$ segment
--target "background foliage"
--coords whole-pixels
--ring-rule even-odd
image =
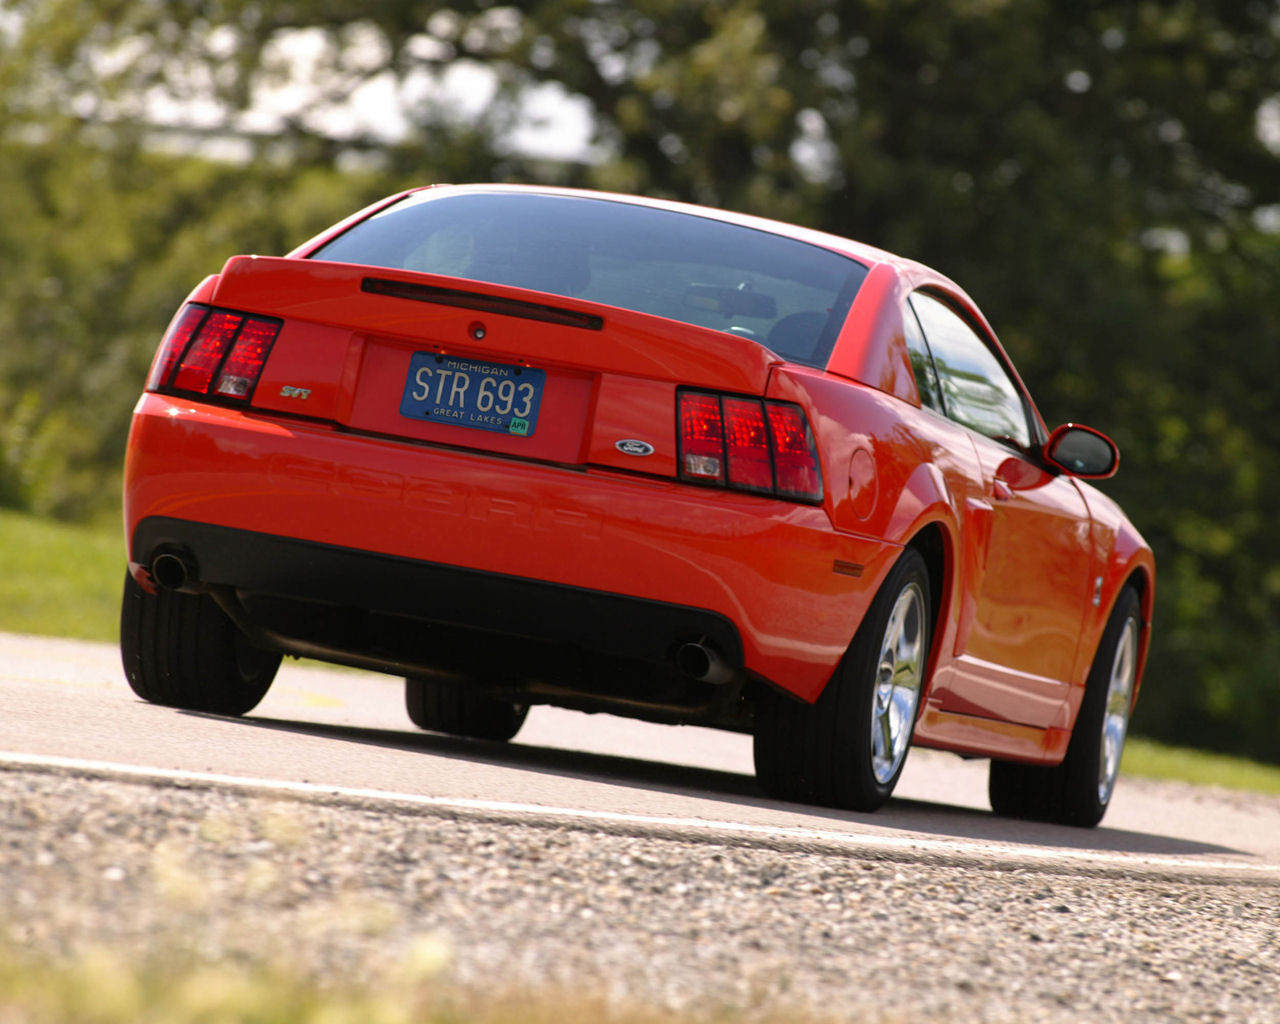
[[[1136,728],[1166,740],[1280,759],[1280,537],[1280,422],[1274,414],[1280,354],[1280,7],[1272,0],[532,0],[521,5],[335,0],[128,2],[119,0],[0,0],[0,504],[80,518],[111,509],[128,416],[156,340],[184,293],[236,251],[284,252],[339,216],[400,185],[438,180],[520,180],[589,185],[676,197],[808,223],[883,246],[943,268],[982,303],[1052,423],[1083,419],[1115,435],[1126,455],[1122,474],[1110,487],[1156,547],[1160,565],[1156,647]],[[538,160],[510,142],[531,90],[550,84],[591,111],[591,159]],[[305,41],[316,54],[308,97],[269,124],[247,115],[282,78],[282,40]],[[346,96],[375,86],[406,106],[397,132],[346,123],[338,110]],[[490,76],[476,103],[431,88],[459,69],[484,67]]]

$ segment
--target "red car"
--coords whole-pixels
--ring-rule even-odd
[[[953,282],[924,266],[838,237],[747,216],[633,197],[525,186],[430,187],[389,197],[280,258],[237,256],[193,290],[165,333],[133,420],[126,463],[124,512],[130,562],[122,608],[122,655],[131,687],[147,701],[223,714],[245,714],[263,697],[285,653],[404,675],[409,719],[424,729],[494,740],[511,739],[533,703],[753,732],[757,778],[771,796],[870,811],[890,797],[911,743],[991,759],[990,798],[997,813],[1091,826],[1106,812],[1148,647],[1155,567],[1149,547],[1115,504],[1083,481],[1115,473],[1119,453],[1103,434],[1074,424],[1049,432],[982,313]]]

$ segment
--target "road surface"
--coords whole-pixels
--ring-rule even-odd
[[[303,797],[414,801],[479,816],[543,817],[638,832],[730,835],[740,841],[782,845],[841,844],[884,857],[1026,864],[1041,868],[1192,877],[1232,876],[1280,883],[1280,799],[1123,778],[1102,827],[1089,831],[993,817],[985,800],[986,763],[914,749],[893,801],[873,816],[768,801],[754,785],[749,737],[690,727],[668,727],[536,706],[516,741],[508,745],[464,741],[420,732],[407,721],[399,681],[376,675],[287,662],[268,696],[251,715],[236,721],[157,707],[136,700],[124,681],[115,646],[0,633],[0,766],[43,765],[94,773],[129,773],[236,787],[274,788]]]

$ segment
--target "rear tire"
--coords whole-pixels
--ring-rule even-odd
[[[930,577],[922,555],[909,548],[890,571],[833,677],[816,703],[810,705],[772,689],[763,692],[757,706],[754,749],[757,778],[767,793],[775,798],[860,811],[875,811],[888,800],[902,772],[914,728],[927,667],[931,633]]]
[[[1128,586],[1119,598],[1106,627],[1087,680],[1085,695],[1062,764],[1050,767],[992,760],[989,773],[989,797],[994,813],[1005,817],[1030,819],[1081,827],[1095,827],[1106,813],[1116,781],[1134,695],[1140,635],[1140,608],[1137,593]]]
[[[405,683],[406,710],[411,721],[421,729],[469,738],[507,742],[517,734],[528,714],[528,705],[495,699],[476,692],[464,684],[444,684],[424,679],[406,678]]]
[[[126,573],[122,602],[120,632],[122,661],[126,677],[134,693],[150,703],[222,715],[239,716],[253,709],[267,693],[281,662],[281,654],[254,648],[209,596],[161,590],[151,595]]]

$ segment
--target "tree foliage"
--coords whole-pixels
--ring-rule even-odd
[[[234,251],[283,251],[364,199],[409,181],[503,179],[581,184],[681,198],[817,225],[934,264],[961,283],[988,312],[1050,420],[1084,419],[1114,434],[1126,457],[1111,488],[1155,545],[1160,562],[1157,642],[1137,726],[1166,739],[1280,757],[1280,633],[1280,426],[1272,412],[1280,376],[1280,6],[1268,0],[532,0],[517,7],[413,0],[218,0],[142,3],[119,0],[0,0],[0,271],[0,499],[62,513],[91,510],[119,459],[128,411],[156,337],[184,292]],[[536,88],[575,98],[592,116],[592,157],[551,163],[518,152],[508,141]],[[312,53],[307,93],[272,124],[261,111],[286,76],[287,41]],[[387,116],[351,122],[342,101],[382,90]],[[485,70],[483,103],[441,87],[466,68]],[[206,158],[229,139],[239,147],[234,163]]]

